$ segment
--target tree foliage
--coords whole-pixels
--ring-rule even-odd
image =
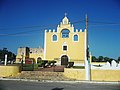
[[[7,54],[7,59],[10,61],[14,61],[16,57],[16,55],[10,51],[7,50],[7,48],[2,48],[4,49],[0,50],[0,61],[4,61],[5,59],[5,54]]]
[[[107,57],[99,56],[98,58],[94,56],[92,56],[92,62],[107,62],[111,63],[112,59],[113,60],[115,59]],[[117,61],[120,61],[120,57],[119,56]]]
[[[94,56],[92,56],[92,62],[97,62],[97,58]]]
[[[98,61],[104,61],[104,57],[103,56],[99,56],[98,59]]]
[[[118,62],[120,62],[120,57],[118,57]]]

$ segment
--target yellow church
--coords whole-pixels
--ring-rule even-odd
[[[17,52],[16,62],[20,62],[23,58],[24,62],[26,58],[33,58],[37,64],[37,60],[41,59],[42,60],[55,60],[57,63],[57,65],[65,65],[69,62],[74,62],[74,65],[84,64],[85,62],[85,57],[86,53],[85,46],[86,38],[85,40],[86,30],[79,29],[79,30],[74,28],[73,24],[71,24],[69,20],[66,15],[65,15],[60,24],[58,25],[56,30],[45,30],[44,37],[44,49],[40,48],[30,48],[24,47],[18,48],[18,54]]]

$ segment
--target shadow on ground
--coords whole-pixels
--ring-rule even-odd
[[[50,89],[53,90],[63,90],[65,88],[52,88],[54,89]]]

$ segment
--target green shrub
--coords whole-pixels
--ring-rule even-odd
[[[34,69],[34,64],[23,64],[22,69],[24,71],[33,71]]]
[[[75,62],[68,62],[68,66],[67,67],[69,68],[73,67],[74,63]]]
[[[38,69],[38,64],[34,64],[34,70]]]
[[[48,66],[54,66],[56,62],[57,61],[48,61]]]
[[[85,69],[85,66],[73,66],[73,68],[78,69]]]
[[[38,62],[38,67],[45,67],[46,63],[48,63],[48,61],[46,60],[42,60]]]

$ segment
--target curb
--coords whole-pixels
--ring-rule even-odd
[[[53,80],[55,81],[49,80],[39,80],[25,79],[16,79],[4,78],[0,78],[0,80],[8,80],[19,81],[23,81],[36,82],[45,82],[54,83],[52,82],[61,83],[72,83],[70,84],[77,83],[84,83],[97,84],[116,84],[120,85],[120,84],[119,80],[118,82],[104,82],[100,81],[102,82],[98,81],[59,81]]]

